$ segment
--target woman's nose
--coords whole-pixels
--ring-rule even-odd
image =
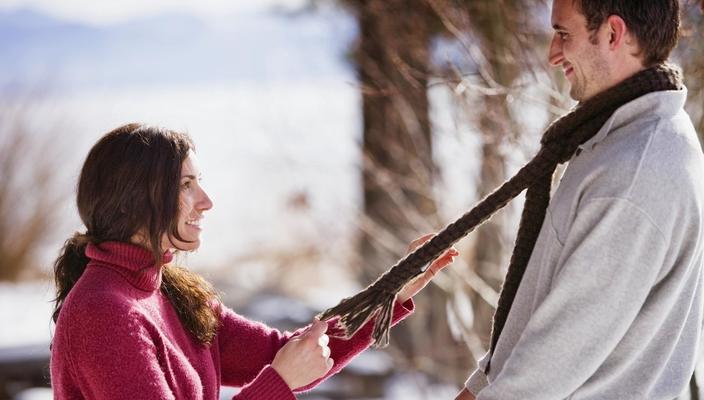
[[[203,211],[211,209],[213,207],[213,203],[209,196],[208,195],[203,189],[201,192],[201,196],[198,202],[197,206],[201,212],[202,211]]]

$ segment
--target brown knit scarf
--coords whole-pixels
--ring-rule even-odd
[[[556,166],[569,160],[580,146],[595,135],[617,108],[647,93],[665,90],[678,90],[683,88],[680,70],[668,64],[662,64],[641,71],[617,85],[598,94],[590,99],[575,106],[573,110],[550,125],[544,133],[541,141],[542,145],[537,155],[501,186],[482,200],[471,210],[439,232],[430,240],[402,259],[363,291],[349,298],[343,299],[338,305],[323,312],[319,316],[323,321],[339,316],[338,327],[348,338],[373,317],[377,316],[373,332],[374,345],[380,348],[388,344],[391,318],[396,295],[410,280],[424,272],[428,264],[486,220],[527,188],[525,203],[520,222],[515,245],[494,317],[490,351],[493,351],[500,335],[532,252],[543,222],[550,197],[551,182]]]

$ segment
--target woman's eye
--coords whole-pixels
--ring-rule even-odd
[[[192,185],[191,187],[191,181],[187,181],[182,184],[182,188],[185,190],[191,189]]]

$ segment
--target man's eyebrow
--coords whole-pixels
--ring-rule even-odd
[[[553,29],[556,30],[565,30],[566,32],[567,28],[558,24],[553,24]]]

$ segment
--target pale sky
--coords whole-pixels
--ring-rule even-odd
[[[19,8],[27,8],[45,12],[51,15],[70,20],[75,20],[97,25],[114,23],[137,17],[164,12],[183,12],[210,19],[236,14],[249,11],[264,10],[273,7],[294,8],[306,5],[306,0],[105,0],[101,1],[91,0],[0,0],[0,11]]]

